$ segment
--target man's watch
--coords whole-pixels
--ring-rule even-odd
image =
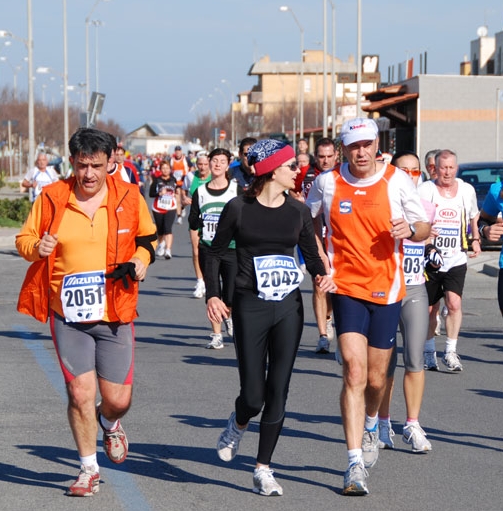
[[[415,233],[416,235],[416,230],[413,224],[409,224],[409,228],[411,232],[411,235],[406,239],[410,239],[409,240],[414,237]]]

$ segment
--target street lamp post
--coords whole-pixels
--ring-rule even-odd
[[[21,65],[13,66],[12,64],[7,57],[3,56],[0,56],[0,61],[5,62],[11,69],[13,73],[13,84],[14,98],[16,101],[18,97],[17,92],[17,74],[21,71],[22,67]],[[23,60],[27,60],[27,57],[23,59]]]
[[[64,95],[64,160],[63,165],[64,171],[64,175],[67,176],[69,167],[69,117],[68,94],[68,67],[67,44],[67,0],[63,0],[63,47],[64,69],[63,75]]]
[[[337,87],[335,71],[335,62],[336,40],[336,20],[335,3],[331,0],[330,0],[332,11],[332,50],[331,73],[331,105],[332,127],[332,139],[336,139],[336,120],[337,116],[336,111],[336,99]]]
[[[285,12],[289,11],[292,15],[300,31],[300,44],[301,50],[300,73],[300,94],[299,117],[299,130],[300,138],[303,138],[304,134],[304,30],[302,26],[299,22],[294,12],[290,7],[286,6],[281,6],[279,11]]]
[[[85,79],[86,87],[86,125],[89,126],[89,122],[90,120],[89,115],[88,108],[90,97],[90,83],[89,60],[89,28],[90,18],[95,9],[100,2],[106,2],[111,0],[96,0],[93,6],[88,15],[85,19],[85,36],[86,56],[85,60],[86,70],[86,81]]]
[[[96,92],[99,92],[100,88],[99,87],[99,55],[98,32],[98,28],[104,25],[101,20],[93,20],[91,21],[95,28],[95,80]]]
[[[28,167],[31,168],[34,166],[35,140],[34,102],[33,66],[33,50],[32,27],[32,15],[31,0],[27,0],[27,14],[28,36],[27,40],[17,37],[9,31],[4,30],[0,30],[0,38],[9,37],[19,40],[24,43],[28,51],[28,132],[29,143],[28,160]]]
[[[358,0],[357,7],[357,116],[359,117],[361,114],[361,89],[362,71],[361,36],[361,0]]]
[[[231,110],[231,140],[232,148],[234,148],[236,144],[235,129],[235,124],[234,101],[234,94],[231,87],[230,83],[225,79],[221,79],[221,83],[223,83],[227,85],[231,94],[231,106],[230,104]]]
[[[327,67],[326,63],[327,47],[327,0],[323,0],[323,137],[328,137],[328,116],[327,93]]]

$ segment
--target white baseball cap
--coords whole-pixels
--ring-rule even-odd
[[[364,140],[374,140],[377,138],[379,130],[375,121],[368,118],[355,118],[344,123],[342,127],[340,136],[342,143],[346,146],[350,145],[350,144]]]

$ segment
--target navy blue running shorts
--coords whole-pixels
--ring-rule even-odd
[[[396,343],[396,337],[401,307],[401,301],[397,302],[393,304],[383,305],[343,295],[335,294],[331,294],[334,318],[338,337],[342,334],[352,332],[361,334],[367,338],[368,345],[376,348],[385,349],[393,348]]]

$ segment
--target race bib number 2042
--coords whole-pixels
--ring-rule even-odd
[[[294,290],[298,288],[302,281],[304,276],[293,257],[282,255],[269,255],[265,256],[258,256],[253,258],[257,281],[258,297],[267,300],[280,301]]]

